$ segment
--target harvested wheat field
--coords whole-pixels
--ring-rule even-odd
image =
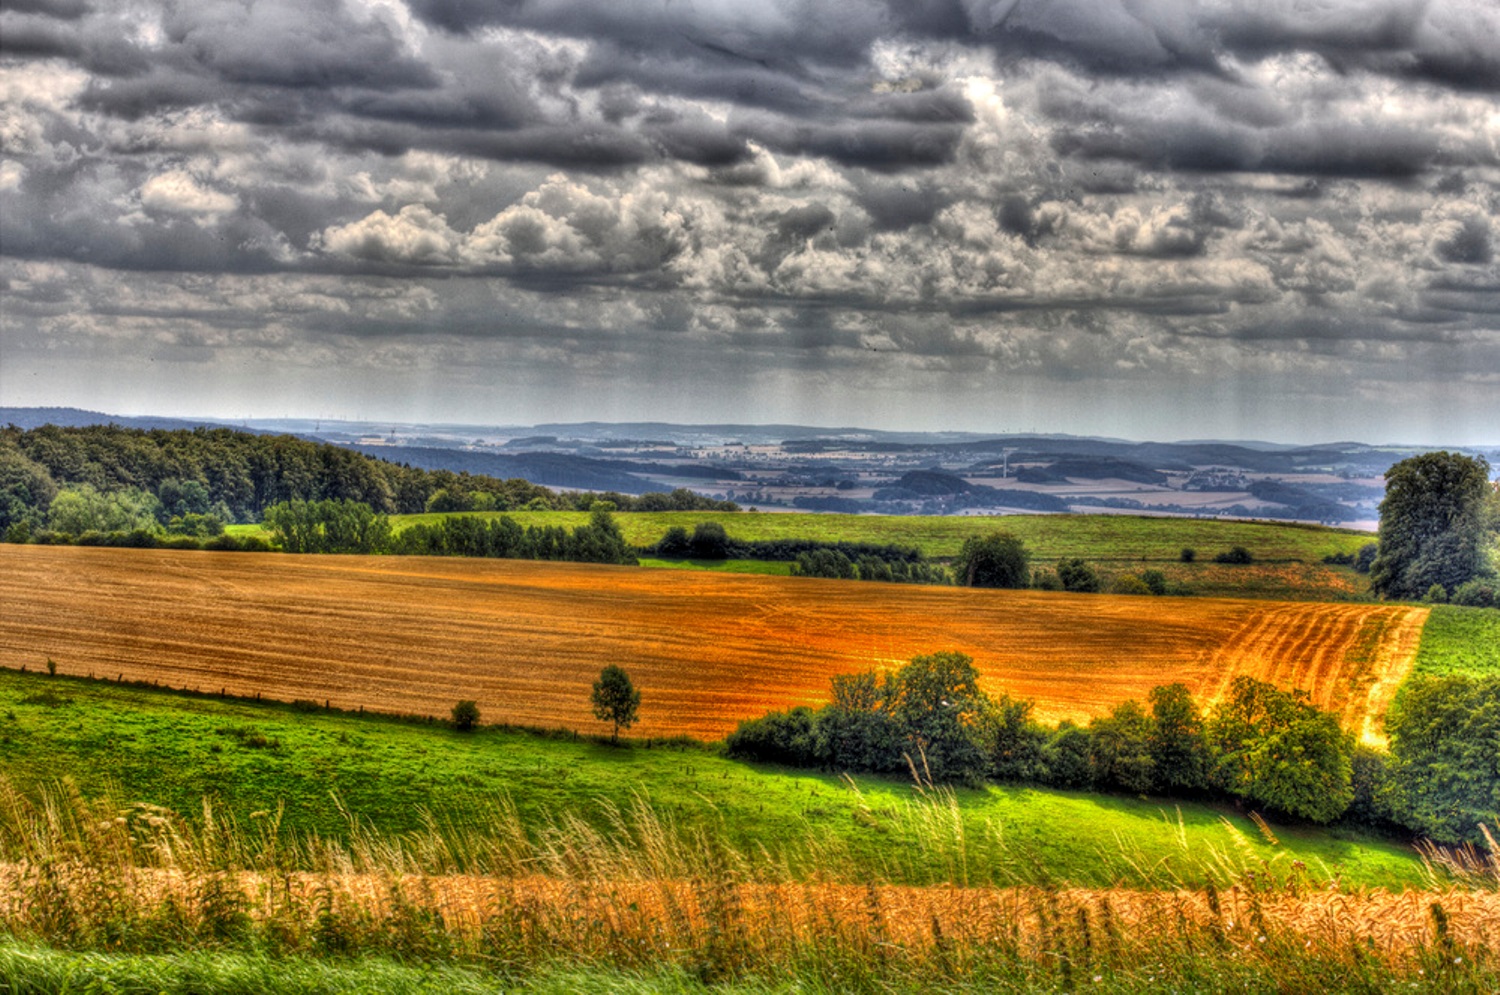
[[[916,654],[952,649],[973,655],[989,691],[1034,699],[1042,721],[1085,720],[1163,683],[1183,681],[1204,701],[1221,694],[1240,673],[1310,690],[1317,704],[1340,711],[1347,726],[1371,737],[1413,657],[1427,610],[1392,606],[987,591],[553,563],[404,557],[311,556],[0,545],[0,666],[38,668],[51,657],[61,673],[159,682],[164,685],[391,712],[445,715],[458,698],[477,699],[486,721],[608,731],[589,714],[588,694],[602,664],[624,665],[644,695],[637,735],[720,737],[742,719],[773,709],[824,701],[832,674],[899,665]]]

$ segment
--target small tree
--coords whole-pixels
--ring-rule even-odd
[[[466,732],[472,731],[478,724],[480,719],[480,712],[475,700],[459,700],[452,708],[451,713],[452,724],[457,731]]]
[[[616,665],[608,665],[602,669],[599,680],[594,683],[591,700],[596,718],[613,724],[611,743],[617,742],[619,729],[632,726],[636,720],[641,697],[625,671]]]
[[[953,565],[953,570],[957,583],[962,586],[997,588],[1025,588],[1029,582],[1029,556],[1021,540],[1010,532],[996,531],[983,536],[974,536],[965,540]]]

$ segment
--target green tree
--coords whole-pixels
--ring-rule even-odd
[[[1137,701],[1127,701],[1115,707],[1109,716],[1093,720],[1090,724],[1090,757],[1094,782],[1138,794],[1151,790],[1155,781],[1154,762],[1149,748],[1153,721]]]
[[[596,718],[613,723],[611,743],[618,741],[618,733],[621,728],[628,728],[635,723],[642,695],[636,690],[627,673],[617,665],[608,665],[601,670],[599,681],[594,682],[591,700]]]
[[[1235,678],[1227,698],[1217,707],[1204,728],[1210,751],[1210,781],[1221,790],[1294,816],[1326,823],[1340,816],[1353,799],[1352,772],[1353,738],[1341,729],[1336,717],[1312,706],[1305,691],[1283,692],[1270,684],[1244,676]]]
[[[1392,750],[1389,776],[1393,790],[1393,815],[1403,824],[1442,843],[1482,843],[1478,826],[1500,823],[1500,677],[1459,677],[1420,679],[1403,690],[1386,723]]]
[[[1149,752],[1153,762],[1155,783],[1162,790],[1173,793],[1200,791],[1207,786],[1207,749],[1202,718],[1187,686],[1181,683],[1153,688],[1149,695],[1152,723],[1148,738]]]
[[[1056,571],[1063,590],[1076,593],[1098,593],[1101,589],[1102,581],[1093,568],[1080,558],[1059,560]]]
[[[996,531],[984,535],[971,537],[965,540],[953,565],[954,575],[959,585],[973,587],[1019,589],[1029,585],[1029,555],[1021,539],[1009,532]]]
[[[986,760],[976,741],[980,719],[992,705],[977,685],[978,673],[970,656],[954,652],[944,652],[915,657],[894,676],[887,692],[888,708],[908,745],[912,761],[934,780],[975,779],[983,775]]]
[[[1380,506],[1378,549],[1370,571],[1372,591],[1386,598],[1420,599],[1435,583],[1450,591],[1489,570],[1488,550],[1493,534],[1489,504],[1493,492],[1488,479],[1489,465],[1484,459],[1443,451],[1419,455],[1399,462],[1386,472],[1386,495]]]
[[[452,708],[451,713],[452,724],[456,730],[463,732],[471,731],[478,725],[480,718],[480,712],[475,700],[459,700]]]

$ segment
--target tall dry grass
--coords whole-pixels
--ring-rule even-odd
[[[1500,978],[1500,863],[1492,851],[1428,851],[1431,887],[1403,893],[1347,890],[1320,869],[1264,859],[1242,836],[1222,850],[1193,851],[1181,830],[1181,854],[1150,860],[1122,840],[1104,859],[1135,887],[1068,888],[1009,849],[1000,827],[966,828],[952,792],[926,787],[898,816],[925,852],[857,857],[811,835],[802,845],[823,873],[799,878],[765,849],[732,846],[710,828],[679,825],[642,799],[609,812],[601,827],[565,812],[531,831],[503,798],[482,819],[462,828],[430,819],[420,832],[383,836],[352,817],[346,839],[285,834],[278,812],[257,813],[243,826],[205,807],[191,822],[156,807],[85,798],[69,785],[27,795],[0,781],[0,930],[17,940],[75,949],[135,952],[239,948],[311,956],[380,952],[419,962],[474,962],[517,973],[560,964],[593,964],[624,971],[676,967],[705,982],[785,972],[835,986],[860,987],[995,977],[1074,986],[1096,978],[1189,978],[1227,984],[1248,976],[1294,991],[1356,978],[1441,980],[1445,990],[1494,991]],[[947,880],[924,887],[888,883],[936,862]],[[972,887],[969,880],[994,880],[993,861],[1005,864],[1009,885]]]

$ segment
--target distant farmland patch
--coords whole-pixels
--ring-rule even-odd
[[[1316,703],[1342,712],[1348,727],[1368,732],[1409,668],[1426,610],[1399,606],[1001,592],[535,562],[402,557],[298,556],[2,545],[0,551],[0,665],[38,670],[50,656],[64,673],[159,681],[163,685],[445,717],[456,699],[476,698],[487,721],[600,731],[586,704],[592,682],[605,662],[625,666],[645,697],[635,735],[720,737],[742,719],[773,709],[822,702],[834,673],[898,666],[914,655],[948,648],[973,655],[990,690],[1035,699],[1042,720],[1087,719],[1158,684],[1183,681],[1207,702],[1241,672],[1312,690]]]

